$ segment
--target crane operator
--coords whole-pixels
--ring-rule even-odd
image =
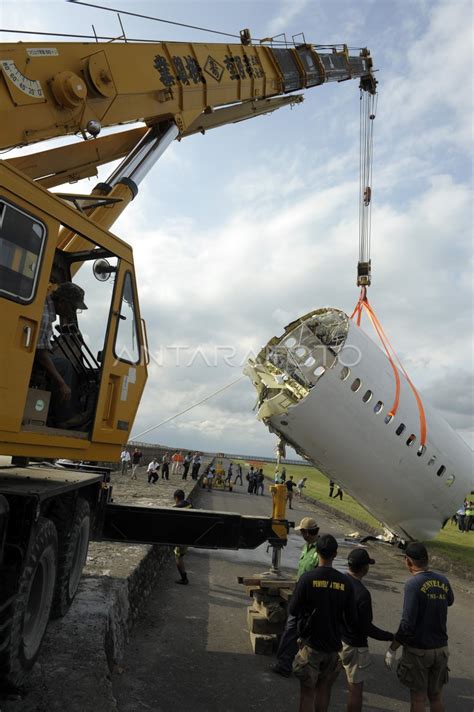
[[[58,353],[53,353],[52,347],[53,325],[58,315],[63,323],[70,323],[76,320],[76,311],[87,309],[84,299],[84,290],[71,282],[64,282],[57,287],[46,299],[43,310],[38,341],[36,349],[35,362],[46,374],[51,384],[51,413],[55,426],[61,428],[73,428],[81,424],[84,417],[79,411],[77,374],[69,359]]]

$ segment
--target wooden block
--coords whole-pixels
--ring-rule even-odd
[[[273,622],[269,621],[266,617],[252,608],[247,608],[247,620],[249,631],[252,633],[268,635],[271,634],[280,634],[283,632],[285,625],[285,621]]]
[[[278,637],[275,635],[263,635],[252,633],[250,633],[250,639],[253,651],[255,654],[266,655],[272,655],[277,644]]]
[[[273,623],[282,622],[286,621],[287,614],[285,608],[278,598],[273,602],[264,602],[254,599],[252,608],[259,613],[269,621]]]
[[[289,601],[293,594],[293,590],[285,588],[281,588],[279,592],[281,597],[284,601]]]

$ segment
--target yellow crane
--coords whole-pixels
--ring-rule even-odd
[[[21,43],[0,45],[0,149],[26,146],[62,136],[81,134],[84,141],[0,161],[0,294],[2,337],[0,352],[0,453],[17,456],[67,457],[91,460],[116,461],[121,444],[127,441],[146,380],[147,356],[145,324],[140,318],[131,247],[107,231],[137,193],[139,182],[171,141],[303,101],[294,91],[358,77],[362,89],[375,92],[371,55],[366,49],[353,56],[343,47],[322,53],[305,44],[287,48],[253,45],[244,30],[242,44],[160,43]],[[78,393],[76,426],[63,428],[54,419],[55,392],[33,367],[45,300],[56,285],[70,280],[94,263],[97,280],[113,278],[113,291],[109,283],[97,300],[110,300],[103,322],[103,344],[98,353],[88,353],[75,318],[68,321],[69,333],[56,334],[54,348],[74,363]],[[98,166],[123,157],[120,167],[88,196],[49,192],[49,188],[96,174]],[[103,136],[101,130],[134,121],[143,125]],[[80,412],[89,417],[81,424]]]
[[[101,42],[94,43],[30,42],[0,45],[0,149],[20,148],[25,152],[0,162],[0,455],[12,456],[12,465],[0,471],[0,687],[17,687],[35,662],[50,615],[63,615],[75,597],[90,539],[188,545],[209,548],[254,548],[266,540],[274,547],[273,564],[278,569],[279,553],[286,541],[289,525],[284,516],[284,492],[275,493],[272,517],[245,517],[226,513],[120,505],[110,502],[106,468],[99,466],[81,472],[26,466],[28,459],[69,458],[76,461],[115,462],[128,439],[147,377],[148,349],[145,325],[139,311],[132,247],[108,230],[137,193],[139,183],[172,141],[303,101],[297,92],[330,82],[359,78],[362,91],[376,92],[370,53],[365,49],[350,55],[345,45],[319,52],[310,44],[281,47],[252,44],[249,31],[241,31],[241,44]],[[106,181],[98,184],[88,196],[49,190],[96,174],[99,166],[123,159]],[[78,135],[84,139],[38,152],[27,152],[31,145],[51,139]],[[139,123],[107,134],[103,129]]]

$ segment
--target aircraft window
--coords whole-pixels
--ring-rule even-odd
[[[389,424],[393,419],[394,418],[393,414],[389,413],[385,418],[384,420],[385,424]]]
[[[406,442],[407,446],[411,446],[415,444],[416,438],[415,434],[411,434],[407,440]]]
[[[396,430],[396,435],[400,436],[404,431],[405,431],[406,427],[403,423],[401,423]]]
[[[446,468],[445,466],[441,466],[438,470],[437,472],[437,476],[439,477],[444,476],[442,475],[446,472]]]
[[[304,366],[309,368],[314,365],[316,361],[315,361],[314,357],[311,356],[305,361]]]
[[[426,447],[425,445],[421,445],[418,449],[417,452],[417,456],[421,457],[426,451]]]
[[[290,337],[284,342],[284,346],[288,347],[286,348],[291,348],[296,345],[296,340],[294,337]]]
[[[362,399],[364,403],[368,403],[371,399],[373,394],[371,390],[367,390]]]
[[[455,479],[455,475],[453,474],[452,474],[446,479],[445,484],[448,488],[449,487],[454,483]]]
[[[322,376],[326,370],[324,366],[318,366],[314,371],[314,375],[318,377]]]
[[[356,392],[360,389],[361,385],[361,380],[358,378],[356,378],[353,382],[351,386],[351,390],[354,392]]]
[[[378,401],[374,407],[374,413],[378,414],[379,413],[382,411],[383,407],[383,402],[379,401]]]
[[[346,366],[344,366],[341,370],[340,375],[340,379],[343,381],[347,380],[350,374],[350,369]]]
[[[429,466],[433,465],[436,461],[436,456],[432,456],[428,461],[427,465]]]

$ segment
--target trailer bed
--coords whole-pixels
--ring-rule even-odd
[[[0,493],[5,495],[34,496],[41,501],[56,495],[62,494],[103,481],[104,474],[89,473],[73,470],[30,466],[26,468],[12,466],[8,467],[0,467]]]

